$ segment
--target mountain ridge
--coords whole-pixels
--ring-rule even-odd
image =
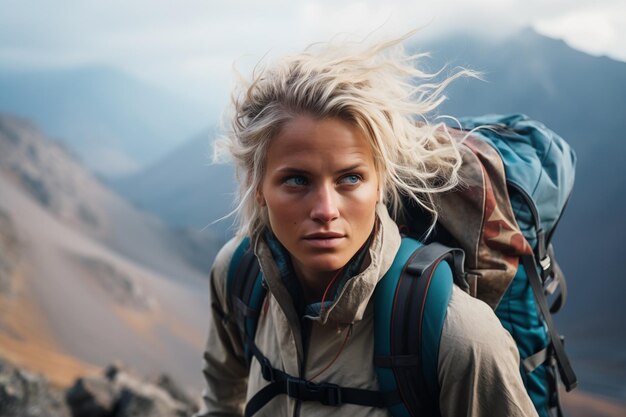
[[[179,143],[181,137],[188,137],[200,130],[209,122],[214,111],[204,105],[176,95],[114,68],[94,65],[59,69],[40,69],[20,70],[0,69],[0,111],[33,120],[49,134],[70,147],[91,170],[104,176],[111,177],[134,171],[164,155]]]
[[[190,238],[174,233],[154,216],[137,210],[95,178],[73,158],[30,123],[0,114],[0,186],[1,248],[18,247],[16,255],[3,250],[0,265],[6,266],[2,279],[4,291],[0,292],[0,353],[61,379],[71,377],[68,373],[105,365],[114,358],[129,363],[145,374],[155,367],[164,369],[195,391],[201,385],[198,363],[204,343],[203,337],[205,318],[209,314],[206,299],[208,292],[208,266],[199,269],[189,260]],[[219,246],[204,246],[203,260],[209,263]],[[49,357],[52,361],[41,361],[40,357]]]

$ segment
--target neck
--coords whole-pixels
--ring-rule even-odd
[[[294,262],[294,269],[296,276],[302,287],[306,303],[309,304],[321,301],[326,293],[326,299],[328,299],[331,290],[333,289],[328,287],[335,285],[340,272],[341,274],[341,269],[336,271],[315,271],[304,268],[296,262]]]

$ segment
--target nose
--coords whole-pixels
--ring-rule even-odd
[[[322,223],[328,223],[338,218],[339,216],[339,212],[337,204],[336,193],[333,186],[330,184],[324,184],[319,187],[317,191],[313,196],[313,206],[311,210],[311,218],[317,222]]]

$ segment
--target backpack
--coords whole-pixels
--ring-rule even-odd
[[[425,231],[430,223],[427,213],[411,202],[405,203],[402,243],[390,269],[379,282],[374,293],[374,364],[381,391],[358,389],[327,383],[316,383],[286,374],[272,366],[254,342],[258,316],[267,291],[258,263],[247,238],[239,244],[230,262],[227,280],[228,300],[233,317],[239,328],[248,365],[253,357],[259,361],[263,378],[269,383],[246,404],[245,415],[250,417],[277,395],[284,394],[303,401],[317,401],[325,405],[355,404],[388,408],[394,417],[405,416],[439,416],[437,360],[442,329],[453,285],[458,286],[491,306],[516,343],[520,354],[522,379],[540,417],[562,416],[557,387],[557,370],[567,392],[575,388],[577,380],[563,348],[563,338],[556,331],[551,315],[564,305],[566,297],[565,279],[554,257],[551,239],[571,193],[574,179],[575,155],[565,141],[540,123],[519,114],[504,116],[495,115],[459,119],[461,129],[450,131],[458,141],[463,160],[461,171],[463,187],[436,197],[440,217],[433,232],[426,237]]]

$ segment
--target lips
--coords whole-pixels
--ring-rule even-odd
[[[325,239],[340,238],[346,236],[342,233],[334,232],[319,232],[315,233],[312,233],[305,236],[304,235],[304,239]]]
[[[318,232],[316,233],[312,233],[304,236],[303,240],[309,245],[313,247],[320,248],[333,248],[339,245],[344,238],[346,234],[334,232]]]

